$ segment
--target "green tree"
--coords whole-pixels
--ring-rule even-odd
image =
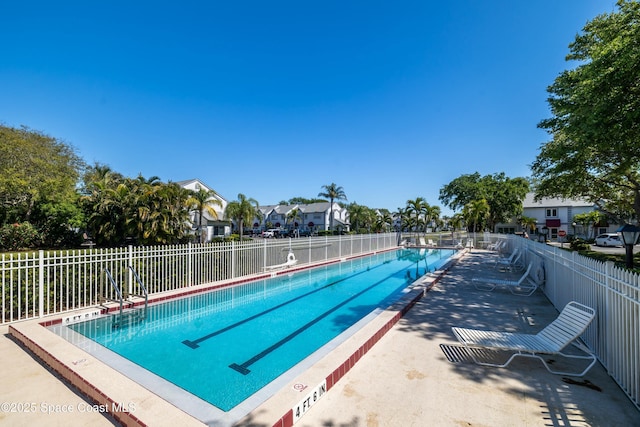
[[[389,232],[393,223],[393,218],[390,212],[386,211],[382,211],[380,214],[376,216],[376,220],[374,226],[375,231],[380,232]]]
[[[192,191],[186,202],[189,207],[196,213],[198,218],[197,227],[197,235],[199,243],[203,243],[206,237],[207,236],[202,233],[203,219],[205,212],[215,219],[218,219],[218,214],[215,208],[216,207],[222,208],[222,202],[217,197],[217,193],[212,190],[207,190],[202,188],[198,191]]]
[[[141,188],[146,191],[138,191],[139,196],[137,207],[138,216],[134,216],[136,222],[135,226],[137,231],[135,235],[138,242],[145,245],[162,244],[169,244],[184,241],[187,235],[189,214],[188,202],[191,192],[174,183],[165,183],[155,182],[150,185],[143,184]]]
[[[479,200],[474,200],[465,205],[463,209],[463,213],[465,220],[467,224],[473,224],[473,229],[470,231],[478,231],[484,229],[490,214],[490,207],[488,203],[485,199],[477,199]]]
[[[238,200],[229,202],[225,210],[225,218],[235,221],[238,227],[240,236],[242,237],[244,224],[248,223],[259,214],[259,204],[255,199],[246,197],[245,195],[240,193],[238,196]]]
[[[365,227],[367,218],[367,207],[358,204],[354,202],[347,206],[347,210],[349,215],[349,219],[351,226],[352,231],[359,233],[361,228]]]
[[[596,224],[605,219],[605,214],[599,211],[592,211],[579,214],[576,214],[573,218],[574,222],[581,225],[587,232],[586,238],[595,237],[594,229]]]
[[[334,183],[330,183],[332,184],[322,186],[323,191],[318,194],[318,197],[324,197],[329,199],[330,205],[330,230],[333,230],[333,224],[334,214],[333,205],[334,201],[346,201],[347,199],[346,195],[342,187],[338,186]]]
[[[313,198],[312,199],[301,197],[294,197],[286,201],[282,201],[278,204],[285,205],[296,205],[294,204],[307,205],[322,202],[327,201],[323,199]]]
[[[410,217],[410,213],[408,207],[404,207],[406,208],[398,208],[395,213],[394,212],[395,217],[399,219],[399,224],[400,230],[398,231],[402,231],[410,229],[410,228],[407,223],[407,221]]]
[[[462,228],[465,221],[464,216],[460,213],[455,213],[451,218],[449,222],[450,226],[452,227],[454,231]]]
[[[503,173],[482,176],[477,172],[473,174],[462,175],[441,188],[439,199],[447,206],[455,211],[464,207],[477,200],[484,199],[490,209],[486,218],[488,228],[493,229],[496,224],[509,222],[514,217],[519,216],[522,212],[522,203],[529,189],[529,182],[524,177],[510,178]]]
[[[425,216],[426,222],[427,227],[433,223],[437,228],[441,223],[440,219],[441,209],[439,206],[433,205],[427,205],[425,208]]]
[[[77,199],[76,187],[81,173],[85,165],[72,146],[45,134],[25,127],[19,129],[0,125],[0,225],[27,222],[37,230],[39,238],[24,241],[35,245],[42,244],[48,247],[73,244],[76,226],[82,223],[82,213],[75,208]]]
[[[548,132],[552,139],[544,144],[532,166],[533,177],[539,180],[536,190],[536,197],[563,197],[583,198],[597,205],[602,210],[617,219],[640,218],[640,98],[640,42],[640,2],[628,0],[618,0],[618,12],[601,14],[588,23],[569,46],[568,61],[576,61],[577,66],[561,73],[547,90],[550,95],[548,99],[552,117],[541,121],[538,126]]]
[[[421,227],[426,233],[426,215],[430,207],[427,201],[422,197],[418,197],[413,200],[407,200],[406,212],[413,218],[412,224],[416,232],[420,231]]]
[[[520,219],[520,223],[525,231],[533,232],[536,228],[537,223],[537,219],[535,218],[525,216],[521,216]]]
[[[190,193],[174,183],[164,184],[157,177],[145,178],[140,176],[135,179],[123,178],[118,174],[106,171],[91,176],[98,181],[85,182],[85,194],[80,199],[87,218],[87,230],[96,243],[101,246],[116,246],[134,242],[145,245],[175,243],[184,239],[188,226],[188,216],[189,210],[187,202]]]
[[[289,223],[293,223],[295,230],[298,230],[299,226],[299,224],[302,220],[302,216],[301,212],[298,208],[294,208],[289,212],[287,213],[286,218],[286,222]]]

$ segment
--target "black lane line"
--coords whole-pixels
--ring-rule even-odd
[[[217,331],[211,333],[195,340],[184,340],[182,343],[193,349],[199,348],[199,343],[205,341],[218,335],[241,325],[264,315],[281,308],[296,301],[332,286],[333,286],[345,280],[370,271],[371,267],[367,269],[335,281],[321,287],[280,304],[271,308],[235,323]],[[373,267],[374,268],[380,267],[383,264]]]
[[[296,330],[271,346],[239,365],[235,363],[228,366],[244,375],[246,375],[251,372],[248,367],[289,341],[330,314],[364,293],[370,290],[401,271],[405,270],[404,268],[378,281],[337,305]]]

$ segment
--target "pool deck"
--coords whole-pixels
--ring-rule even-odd
[[[534,333],[556,318],[557,312],[540,290],[529,297],[515,296],[498,288],[492,292],[480,291],[471,285],[471,277],[497,273],[486,263],[493,253],[474,249],[460,258],[398,322],[395,311],[385,312],[298,376],[235,425],[247,427],[271,427],[285,416],[288,409],[299,406],[304,414],[295,425],[310,427],[321,426],[380,427],[409,426],[594,426],[613,425],[640,426],[640,412],[598,363],[582,379],[550,374],[538,360],[518,357],[508,368],[491,368],[472,364],[451,333],[451,326],[461,326]],[[133,408],[122,420],[131,425],[170,426],[203,426],[199,421],[114,371],[32,321],[13,324],[14,333],[22,333],[41,347],[50,363],[60,362],[74,375],[81,375],[87,382],[79,393],[9,337],[7,325],[0,327],[0,384],[0,423],[15,426],[34,426],[119,425],[118,421],[100,412],[101,408],[81,394],[104,394]],[[328,391],[310,407],[313,395],[331,372],[338,372],[339,380],[329,384]],[[373,333],[376,345],[368,344]]]

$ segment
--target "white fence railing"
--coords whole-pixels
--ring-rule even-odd
[[[285,263],[289,253],[293,253],[298,265],[311,264],[389,249],[397,246],[398,235],[394,233],[382,234],[333,236],[290,239],[261,239],[245,242],[175,245],[148,247],[127,247],[112,249],[87,249],[67,251],[12,253],[0,255],[0,282],[2,310],[1,323],[5,323],[39,317],[98,305],[108,299],[116,299],[115,291],[106,277],[105,268],[109,270],[116,283],[128,294],[142,294],[129,266],[134,268],[150,295],[197,285],[228,281],[269,271],[269,267]]]
[[[108,268],[118,284],[130,294],[140,294],[129,265],[137,271],[149,294],[248,277],[268,271],[268,267],[284,263],[291,251],[300,265],[311,264],[389,249],[397,246],[400,237],[396,233],[289,239],[262,239],[249,242],[106,249],[8,254],[0,255],[0,286],[2,293],[2,323],[40,317],[101,304],[106,299],[115,299],[114,291],[103,272]],[[534,256],[543,260],[546,280],[542,291],[559,310],[572,299],[597,309],[596,319],[585,332],[583,340],[635,405],[640,409],[640,276],[615,266],[610,262],[600,262],[565,250],[512,235],[469,234],[466,239],[473,239],[476,248],[499,238],[507,239],[507,251],[519,247],[526,250],[527,264]],[[440,234],[437,239],[440,245],[458,245],[460,235]]]
[[[596,355],[603,366],[636,406],[640,410],[640,276],[623,268],[616,267],[612,262],[601,262],[557,247],[510,235],[508,239],[509,250],[519,247],[525,250],[529,257],[539,257],[544,261],[545,275],[544,293],[559,311],[570,301],[574,300],[597,309],[596,318],[582,337],[584,342]]]

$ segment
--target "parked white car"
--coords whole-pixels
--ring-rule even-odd
[[[615,233],[605,233],[597,236],[595,240],[595,246],[612,246],[616,247],[623,246],[623,242],[619,234]]]

